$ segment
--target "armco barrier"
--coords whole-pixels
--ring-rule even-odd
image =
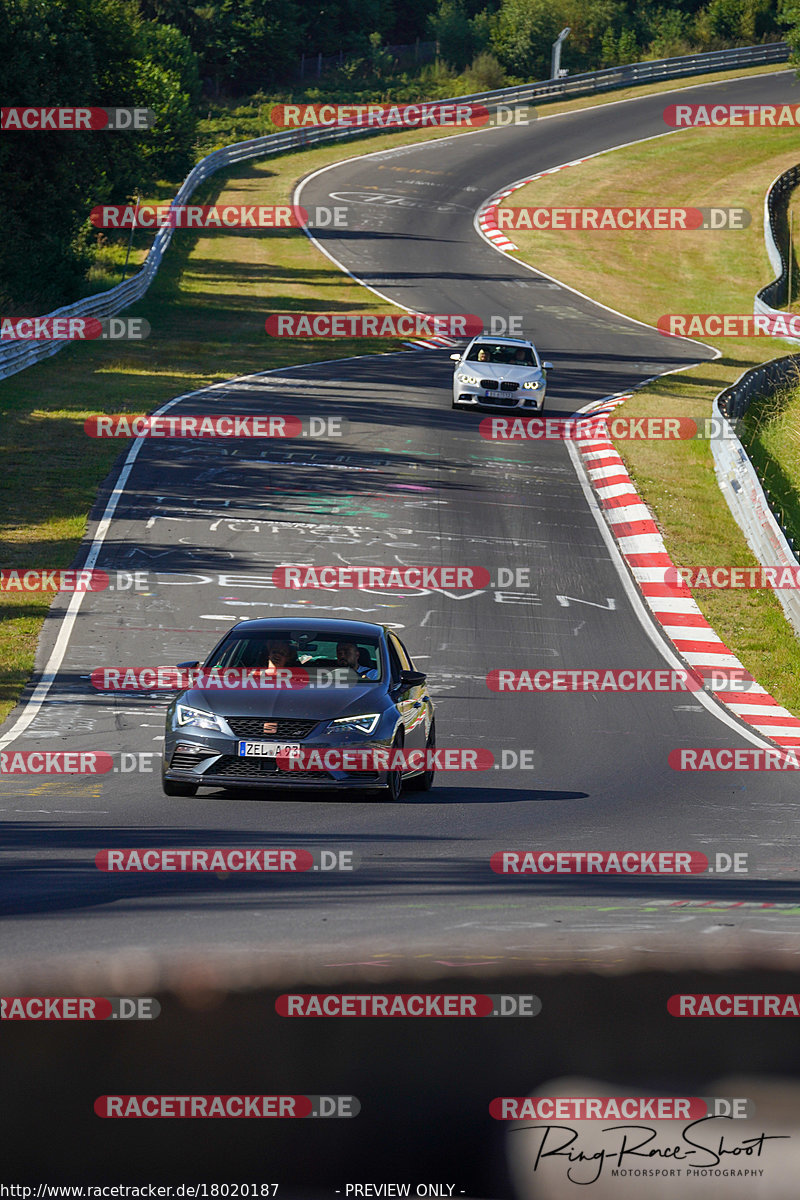
[[[481,103],[490,108],[556,98],[577,96],[628,86],[745,66],[787,62],[790,49],[784,41],[757,46],[738,48],[615,67],[547,82],[528,84],[444,100],[436,103]],[[224,147],[203,158],[189,173],[172,202],[175,207],[187,203],[198,185],[219,170],[229,168],[249,159],[285,153],[300,148],[329,141],[374,135],[382,131],[369,129],[326,127],[273,134]],[[51,317],[89,316],[103,318],[114,316],[141,298],[150,286],[172,237],[173,229],[165,225],[156,235],[145,262],[137,274],[113,288],[47,314]],[[12,342],[0,344],[0,379],[8,377],[62,350],[69,343],[62,341]]]
[[[727,421],[743,417],[753,398],[800,382],[800,353],[778,358],[750,369],[716,397],[714,404],[719,417],[725,421],[725,436],[710,441],[718,482],[731,512],[744,534],[750,548],[763,566],[797,565],[798,561],[784,531],[770,507],[761,483],[744,447]],[[780,310],[773,306],[786,303],[788,296],[788,229],[786,221],[786,199],[800,180],[800,164],[784,172],[771,183],[766,193],[764,207],[764,233],[766,249],[776,277],[755,295],[753,312],[776,316]],[[800,594],[790,590],[777,590],[777,594],[786,616],[796,633],[800,636]],[[800,340],[788,337],[781,339],[798,344]]]
[[[763,566],[797,566],[798,561],[768,502],[755,470],[742,444],[736,436],[728,421],[743,416],[752,398],[800,381],[800,355],[788,355],[750,369],[715,398],[716,415],[724,422],[724,435],[710,440],[718,483],[735,520],[742,530],[750,548]],[[776,589],[776,594],[796,634],[800,637],[800,591]]]
[[[772,266],[776,273],[776,278],[757,293],[754,299],[754,310],[756,314],[777,315],[779,306],[788,304],[788,228],[786,220],[786,200],[800,179],[800,164],[789,169],[774,180],[767,191],[764,204],[764,233],[767,252]],[[781,340],[800,345],[800,339],[786,337]]]

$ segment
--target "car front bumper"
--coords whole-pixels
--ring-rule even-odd
[[[236,753],[238,740],[213,736],[202,741],[178,735],[165,743],[163,778],[168,781],[206,787],[283,789],[289,787],[319,787],[363,790],[385,786],[390,773],[386,770],[364,771],[285,769],[278,766],[274,758],[253,758],[241,756]],[[323,740],[301,739],[302,751],[389,750],[392,741],[383,739],[335,743],[329,739]]]
[[[499,391],[488,395],[485,390],[465,386],[453,391],[453,403],[461,407],[469,407],[493,409],[516,409],[528,412],[539,411],[543,408],[546,388],[512,392]]]

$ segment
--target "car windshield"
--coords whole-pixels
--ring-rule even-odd
[[[493,365],[507,365],[525,367],[537,367],[531,348],[485,342],[476,342],[469,351],[467,361],[474,363],[484,362]]]
[[[377,638],[354,637],[346,633],[301,631],[288,628],[256,632],[232,631],[203,665],[205,670],[237,668],[241,670],[302,668],[310,673],[312,682],[322,686],[345,683],[380,682],[382,678],[381,658]]]

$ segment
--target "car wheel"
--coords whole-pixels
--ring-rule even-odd
[[[381,800],[392,803],[396,803],[400,801],[403,785],[402,769],[387,772],[387,781],[378,791],[378,796]],[[404,743],[404,735],[399,732],[392,745],[391,750],[402,750]]]
[[[196,795],[198,789],[198,785],[188,783],[178,782],[162,778],[162,787],[164,794],[168,796],[191,797]]]
[[[435,768],[431,768],[423,773],[414,777],[407,782],[406,787],[409,790],[424,792],[430,791],[434,782]],[[436,744],[435,723],[432,723],[428,736],[426,744],[426,752],[435,750]]]

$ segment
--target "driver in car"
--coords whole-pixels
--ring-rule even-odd
[[[289,642],[280,641],[268,643],[268,664],[265,669],[265,674],[271,675],[282,669],[291,669],[299,666],[296,649]]]

